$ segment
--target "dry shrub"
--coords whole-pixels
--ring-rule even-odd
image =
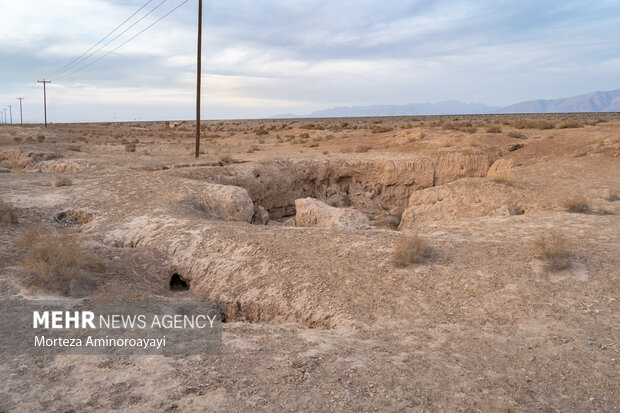
[[[473,126],[471,122],[466,121],[458,122],[454,121],[454,122],[447,123],[443,125],[443,129],[446,130],[455,130],[467,133],[472,133],[472,134],[476,132],[476,128]]]
[[[491,125],[487,127],[486,132],[489,133],[501,133],[502,131],[501,127],[498,125]]]
[[[136,152],[136,144],[132,142],[130,142],[125,144],[125,150],[128,152]]]
[[[544,260],[547,269],[553,271],[560,271],[570,267],[573,254],[566,240],[558,234],[553,232],[546,236],[542,235],[534,241],[531,249],[535,256]]]
[[[581,128],[585,125],[580,121],[574,120],[569,120],[571,121],[567,121],[557,124],[556,127],[558,129],[577,128]]]
[[[423,262],[431,256],[431,249],[426,241],[416,235],[414,236],[407,236],[403,235],[394,242],[394,247],[392,255],[392,261],[395,266],[402,268],[406,267],[412,264]]]
[[[522,133],[513,131],[507,134],[508,137],[518,139],[525,139],[528,137]]]
[[[372,147],[368,145],[360,145],[356,147],[355,150],[356,153],[363,153],[367,152],[372,149]]]
[[[548,121],[538,119],[540,120],[522,120],[515,122],[513,126],[517,129],[540,129],[538,130],[552,129],[554,128],[554,124]]]
[[[39,143],[42,143],[44,141],[45,137],[44,135],[38,135],[36,138]]]
[[[388,126],[384,126],[374,125],[370,127],[371,133],[375,134],[378,133],[384,133],[393,131],[393,127]]]
[[[585,214],[592,213],[592,208],[589,202],[585,198],[581,197],[571,199],[567,200],[564,204],[564,206],[568,212],[575,213],[580,213]]]
[[[106,268],[102,262],[83,250],[74,237],[68,234],[54,234],[38,228],[30,228],[17,240],[16,245],[25,251],[20,265],[27,270],[23,277],[25,284],[31,288],[59,293],[63,295],[78,294],[94,290],[96,283],[95,279],[90,276],[88,272],[102,272]]]
[[[0,201],[0,226],[7,226],[13,224],[17,224],[18,220],[15,208],[11,204]]]
[[[497,172],[493,173],[490,177],[496,183],[514,187],[523,187],[521,180],[514,175],[510,173],[501,171],[503,172]]]
[[[59,187],[70,186],[72,185],[72,181],[70,177],[62,176],[57,178],[54,184],[55,187]]]
[[[620,195],[617,193],[610,193],[608,197],[606,199],[607,201],[612,202],[619,201],[620,199]]]

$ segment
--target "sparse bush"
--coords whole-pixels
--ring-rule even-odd
[[[512,131],[507,134],[508,137],[518,139],[527,139],[527,136],[522,133],[513,131]]]
[[[87,272],[102,272],[105,268],[104,264],[82,249],[74,237],[68,234],[55,234],[36,228],[31,228],[22,235],[15,244],[19,247],[24,249],[25,253],[21,261],[21,266],[27,270],[23,277],[24,283],[29,287],[58,293],[65,295],[87,292],[83,290],[93,290],[96,285],[96,280],[89,276]]]
[[[132,142],[125,144],[125,150],[128,152],[136,152],[136,144]]]
[[[489,127],[488,125],[486,132],[489,133],[501,133],[502,131],[501,127],[498,125],[490,125]]]
[[[363,153],[367,152],[372,149],[372,147],[367,145],[360,145],[356,147],[355,150],[356,153]]]
[[[554,124],[548,121],[538,119],[540,120],[522,120],[515,122],[513,126],[517,129],[540,129],[538,130],[552,129],[554,128]]]
[[[574,213],[578,213],[587,214],[592,212],[592,207],[586,199],[582,197],[579,197],[568,200],[564,203],[564,206],[568,212]]]
[[[465,121],[458,122],[455,118],[455,121],[444,124],[443,125],[443,129],[446,130],[455,130],[467,133],[475,133],[477,129],[473,126],[471,122]]]
[[[570,267],[573,254],[568,245],[567,241],[562,237],[556,233],[552,233],[547,236],[542,235],[534,241],[531,248],[534,255],[544,260],[547,269],[553,271],[560,271]]]
[[[42,143],[44,141],[45,137],[44,135],[38,135],[36,138],[39,143]]]
[[[577,128],[581,128],[584,126],[582,122],[575,120],[571,120],[569,121],[563,122],[556,125],[557,130],[558,129]]]
[[[620,199],[620,195],[617,193],[610,193],[608,197],[606,199],[607,201],[612,202],[619,201]]]
[[[72,181],[70,177],[62,176],[61,176],[57,178],[54,184],[55,187],[59,187],[70,186],[72,185]]]
[[[426,241],[417,236],[407,236],[403,235],[394,242],[394,247],[392,255],[392,261],[395,266],[402,268],[406,267],[412,264],[423,262],[431,256],[431,249]]]
[[[506,172],[496,172],[489,177],[496,183],[514,187],[522,187],[522,182],[514,175],[510,173]]]
[[[310,137],[309,133],[303,133],[298,136],[302,139],[309,139]]]
[[[7,226],[13,224],[17,224],[18,220],[16,212],[14,207],[10,203],[6,203],[0,200],[0,226]]]
[[[72,145],[67,148],[68,150],[76,152],[80,152],[81,151],[81,147],[78,145]]]
[[[393,127],[387,126],[372,125],[370,129],[372,134],[381,133],[385,133],[393,131]]]
[[[15,137],[13,138],[14,142],[18,143],[22,141],[22,138],[20,137]]]

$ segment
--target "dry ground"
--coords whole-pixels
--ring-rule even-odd
[[[221,300],[225,318],[222,355],[185,357],[108,357],[104,356],[0,357],[0,411],[412,411],[611,412],[620,409],[619,379],[620,333],[618,318],[620,287],[620,116],[616,114],[578,114],[273,120],[206,122],[200,159],[192,157],[194,131],[191,124],[145,123],[70,124],[0,127],[0,289],[3,298],[65,293],[100,297],[189,295]],[[66,263],[85,282],[60,285],[50,294],[49,283],[26,277],[30,268],[24,234],[31,228],[53,241],[69,237],[83,250]],[[294,226],[295,199],[310,196],[337,207],[352,207],[370,217],[369,229],[305,228]],[[225,184],[244,188],[254,204],[270,212],[267,226],[238,221],[236,197],[221,195]],[[394,258],[394,244],[409,245],[403,236],[423,243],[425,251]],[[176,272],[191,284],[188,292],[169,292],[169,279]],[[104,262],[104,269],[82,264],[79,259]]]

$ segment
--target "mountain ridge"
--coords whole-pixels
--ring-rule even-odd
[[[550,99],[540,99],[521,102],[505,106],[489,106],[485,104],[475,102],[469,103],[451,100],[434,103],[416,103],[400,105],[341,106],[315,111],[308,115],[300,116],[289,113],[282,115],[273,116],[273,118],[292,118],[296,117],[307,118],[342,117],[389,116],[432,115],[486,114],[531,113],[564,113],[587,112],[620,112],[620,89],[608,91],[598,91],[566,98]]]

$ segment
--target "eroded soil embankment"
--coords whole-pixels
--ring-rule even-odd
[[[433,158],[332,160],[284,160],[210,168],[198,168],[190,170],[170,172],[187,178],[203,180],[220,184],[237,186],[245,188],[254,202],[267,210],[272,220],[295,214],[295,200],[307,197],[319,199],[333,206],[342,207],[352,206],[367,214],[374,215],[393,208],[404,209],[407,205],[411,194],[417,190],[447,183],[465,177],[484,177],[497,156],[485,153],[450,153]]]

